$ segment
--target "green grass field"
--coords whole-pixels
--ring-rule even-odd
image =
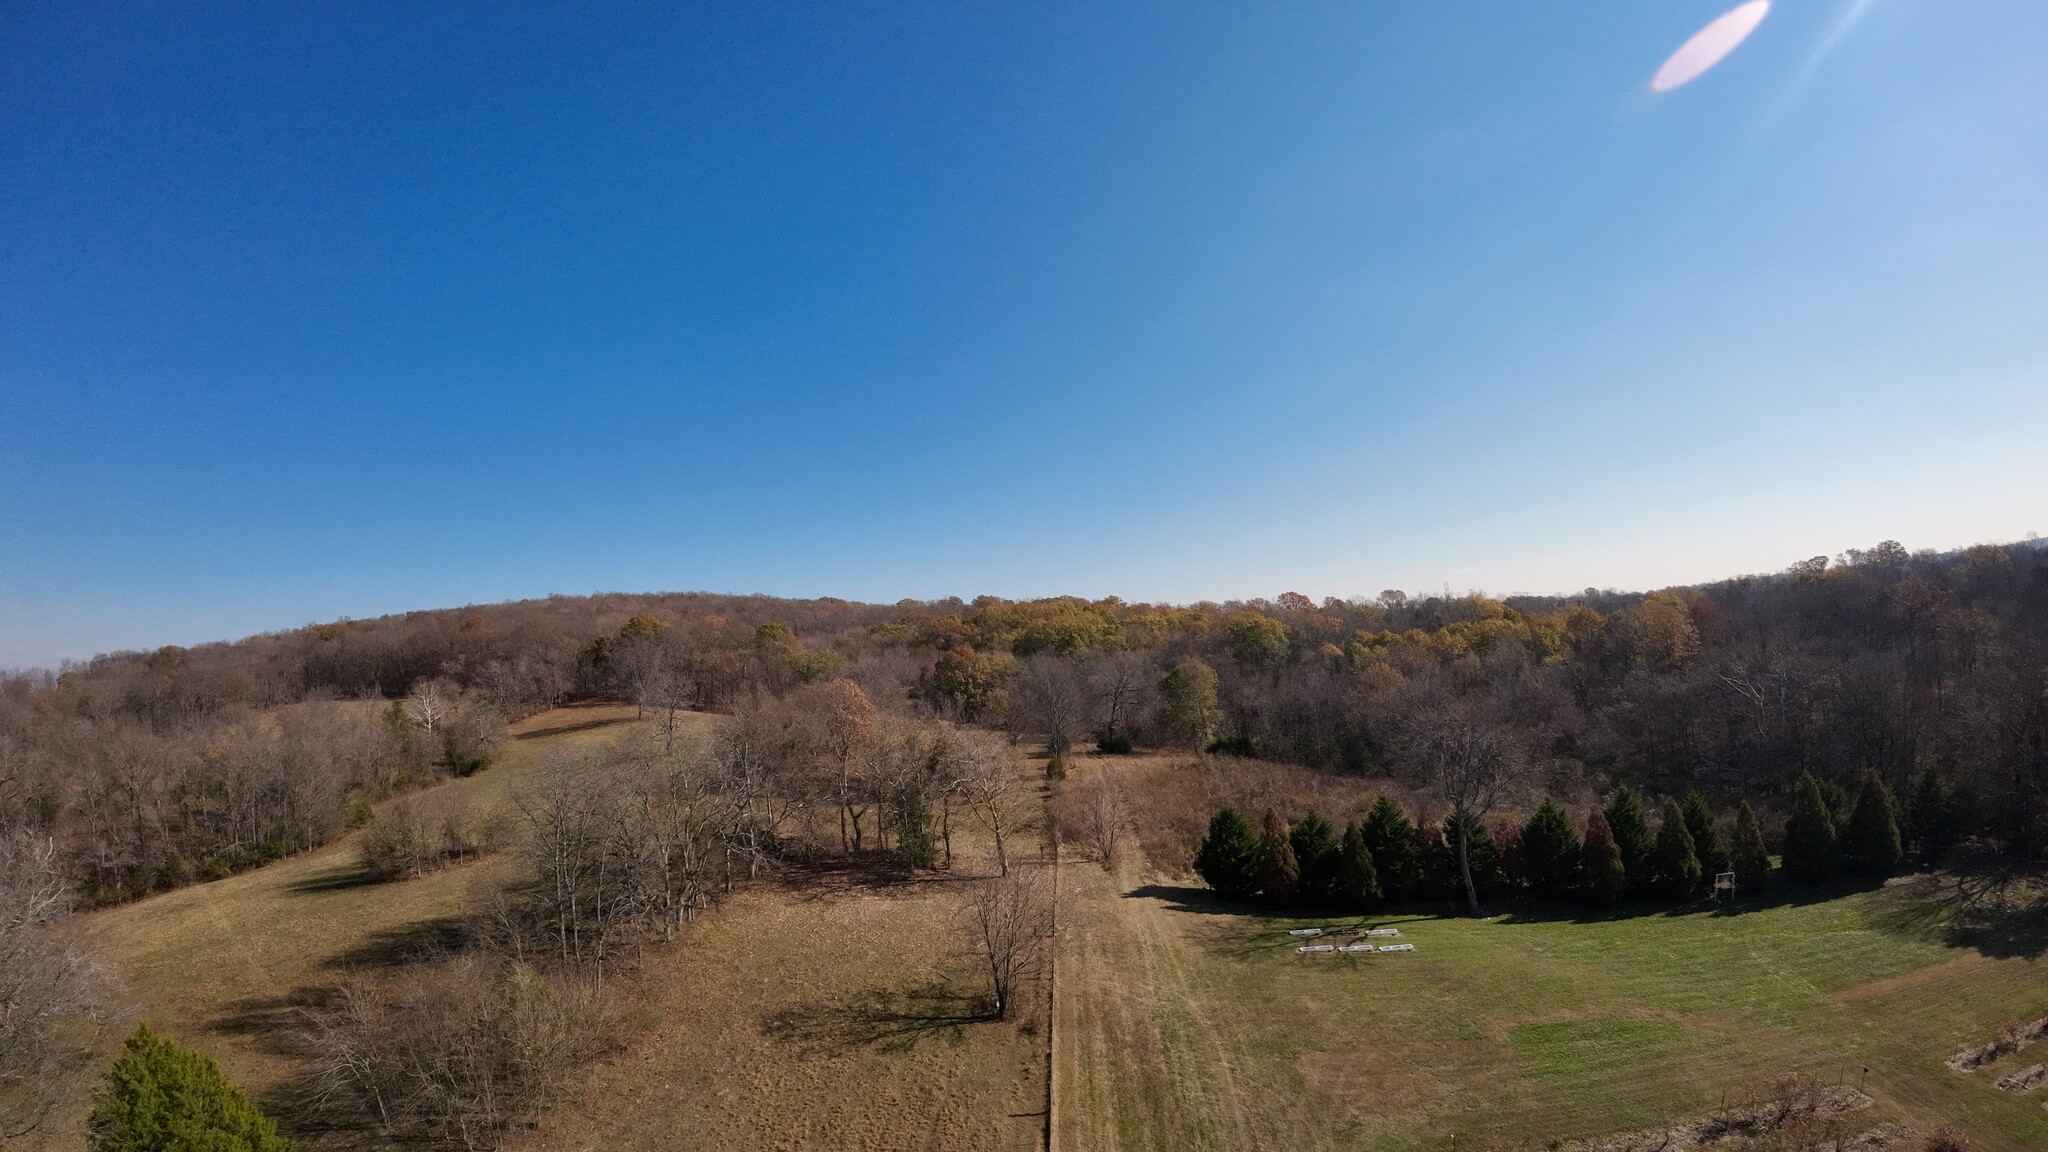
[[[1999,1074],[2048,1057],[2038,1046],[1966,1076],[1942,1060],[2016,1020],[2048,1014],[2048,968],[2035,941],[1992,936],[1975,947],[1954,945],[1927,882],[1899,881],[1886,889],[1726,913],[1647,910],[1594,918],[1567,907],[1552,915],[1512,913],[1486,921],[1418,915],[1382,917],[1416,952],[1365,957],[1301,956],[1286,928],[1346,921],[1260,916],[1214,901],[1203,888],[1076,868],[1070,885],[1069,952],[1061,967],[1061,1114],[1062,1148],[1426,1148],[1526,1146],[1647,1129],[1710,1113],[1790,1071],[1864,1087],[1875,1103],[1857,1126],[1956,1124],[1987,1150],[2048,1148],[2048,1090],[2018,1096],[1992,1087]]]

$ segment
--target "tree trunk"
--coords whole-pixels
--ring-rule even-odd
[[[1467,821],[1461,817],[1454,817],[1458,831],[1458,852],[1460,869],[1471,915],[1475,918],[1480,918],[1482,914],[1471,871],[1469,856],[1469,833]]]

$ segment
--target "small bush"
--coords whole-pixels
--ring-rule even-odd
[[[421,876],[457,861],[494,852],[505,840],[506,828],[503,816],[482,816],[473,804],[455,798],[441,797],[422,800],[403,799],[394,804],[389,813],[363,833],[358,845],[359,862],[364,872],[376,880],[396,880]]]
[[[1134,750],[1133,740],[1128,732],[1120,729],[1103,729],[1096,733],[1097,748],[1100,753],[1110,755],[1130,755]]]
[[[1067,770],[1063,757],[1055,754],[1049,758],[1045,767],[1045,775],[1048,779],[1063,780],[1067,778]]]
[[[264,1115],[245,1093],[231,1085],[212,1059],[184,1048],[143,1024],[129,1039],[98,1090],[89,1122],[88,1147],[95,1152],[151,1152],[189,1149],[210,1152],[291,1152],[293,1145],[277,1135],[275,1122]]]
[[[1209,745],[1207,750],[1212,754],[1227,755],[1242,758],[1255,758],[1258,754],[1255,740],[1250,735],[1236,734],[1218,738]]]

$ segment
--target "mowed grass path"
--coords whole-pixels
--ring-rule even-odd
[[[2000,958],[1944,944],[1910,883],[1818,902],[1764,907],[1736,914],[1648,912],[1600,919],[1512,914],[1489,921],[1394,915],[1373,920],[1400,928],[1415,953],[1353,958],[1298,955],[1286,929],[1332,921],[1259,916],[1213,900],[1205,889],[1072,869],[1060,996],[1062,1148],[1440,1148],[1494,1139],[1519,1146],[1651,1128],[1705,1113],[1788,1071],[1864,1083],[1876,1102],[1866,1125],[1956,1123],[1988,1150],[2048,1148],[2048,1090],[2022,1098],[1991,1087],[1998,1073],[2048,1056],[2038,1048],[1971,1076],[1950,1071],[1941,1061],[2016,1019],[2048,1014],[2048,962],[2022,956]]]

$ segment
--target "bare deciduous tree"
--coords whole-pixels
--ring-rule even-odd
[[[995,734],[979,730],[961,730],[953,734],[952,750],[956,775],[955,790],[969,810],[992,837],[999,872],[1007,876],[1011,867],[1007,838],[1024,822],[1025,813],[1015,755],[1007,742]]]
[[[440,726],[452,717],[458,706],[460,697],[460,690],[452,681],[437,677],[416,681],[403,702],[408,718],[431,738]]]
[[[25,832],[0,835],[0,1140],[33,1133],[54,1110],[81,1092],[97,1031],[103,1023],[107,983],[92,953],[78,939],[71,920],[71,886],[59,868],[54,841]]]
[[[971,949],[983,968],[988,981],[992,1015],[1006,1019],[1015,1013],[1019,992],[1037,972],[1052,946],[1055,921],[1052,871],[1047,867],[1028,867],[972,882],[963,918]]]
[[[1434,704],[1414,713],[1407,723],[1404,738],[1405,752],[1427,788],[1450,809],[1460,873],[1472,916],[1482,915],[1470,865],[1470,830],[1510,794],[1520,777],[1525,760],[1507,731],[1467,707],[1454,704]]]

